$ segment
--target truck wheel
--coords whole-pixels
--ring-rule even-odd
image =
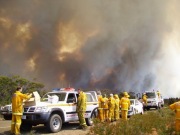
[[[96,118],[97,118],[98,112],[97,108],[95,109],[94,109],[92,113],[90,118],[86,118],[85,121],[86,119],[86,123],[88,126],[92,126],[93,124],[93,119]]]
[[[55,133],[60,131],[62,127],[62,121],[61,117],[57,114],[53,114],[50,118],[47,124],[47,127],[50,132]]]
[[[27,132],[31,131],[32,127],[32,124],[27,124],[22,122],[21,126],[20,127],[20,131],[23,132]]]

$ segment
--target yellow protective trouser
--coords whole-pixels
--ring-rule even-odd
[[[15,134],[16,135],[20,134],[20,131],[21,119],[22,116],[20,115],[12,115],[11,128],[11,132]]]
[[[109,121],[114,121],[114,108],[110,108],[109,111]]]
[[[85,112],[84,111],[80,111],[79,110],[78,115],[80,126],[84,127],[88,126],[86,125],[85,116],[84,118]]]
[[[128,110],[121,110],[121,115],[123,120],[127,120],[127,118]]]
[[[103,108],[98,108],[98,116],[101,122],[105,121],[104,120],[104,117]]]
[[[119,120],[119,110],[115,110],[114,114],[115,118],[114,116],[115,120]]]
[[[107,121],[108,119],[109,114],[109,110],[108,109],[104,109],[103,112],[104,116],[104,120]]]
[[[180,120],[176,120],[175,122],[175,126],[176,132],[180,133]]]

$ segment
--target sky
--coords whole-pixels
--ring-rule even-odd
[[[179,36],[180,28],[180,1],[176,0],[115,0],[111,1],[107,0],[54,0],[37,0],[25,1],[21,0],[13,1],[7,0],[5,1],[0,1],[0,75],[4,76],[19,75],[30,80],[35,79],[44,84],[47,89],[62,87],[67,87],[99,89],[107,89],[130,92],[131,91],[138,93],[148,90],[159,90],[164,97],[180,97],[180,44],[180,40]]]

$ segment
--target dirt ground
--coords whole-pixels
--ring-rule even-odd
[[[88,129],[86,131],[77,129],[75,128],[79,126],[79,123],[77,122],[73,122],[75,123],[70,123],[63,125],[62,130],[60,132],[56,133],[49,133],[46,128],[47,127],[45,127],[42,125],[35,127],[32,128],[31,133],[22,133],[22,135],[31,135],[29,134],[34,135],[86,135],[89,131],[90,127],[88,127]],[[0,135],[10,135],[10,129],[11,121],[9,120],[2,120],[1,118],[0,123]]]

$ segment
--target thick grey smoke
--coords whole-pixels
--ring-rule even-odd
[[[173,96],[178,96],[178,90],[180,90],[180,85],[178,82],[180,78],[180,64],[178,60],[180,51],[178,37],[180,18],[178,14],[180,9],[177,5],[180,5],[180,1],[156,0],[143,1],[141,0],[115,0],[111,1],[105,0],[75,0],[62,1],[56,0],[51,1],[47,0],[33,0],[29,1],[0,1],[0,74],[3,75],[17,74],[30,79],[35,78],[45,84],[46,88],[61,87],[70,85],[74,87],[89,88],[98,88],[102,89],[106,88],[114,90],[142,92],[146,90],[160,90],[162,94],[168,97]]]

